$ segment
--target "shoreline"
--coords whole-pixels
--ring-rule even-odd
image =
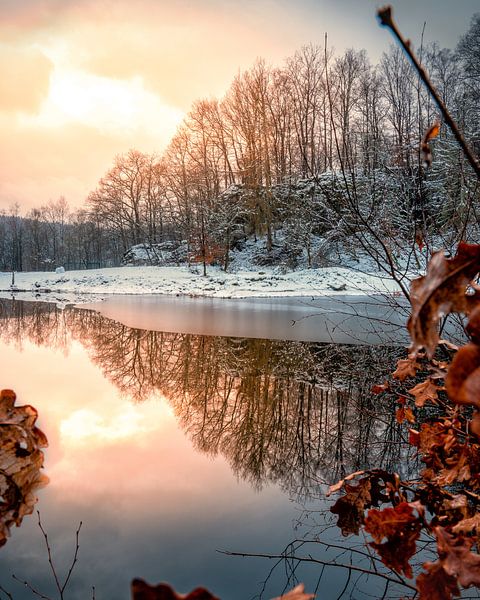
[[[206,277],[187,267],[133,267],[129,266],[90,270],[68,271],[64,273],[46,272],[15,272],[15,286],[11,286],[12,272],[0,272],[0,298],[63,303],[82,303],[95,301],[99,302],[106,298],[117,296],[154,296],[218,298],[228,299],[305,297],[316,298],[341,295],[352,296],[367,296],[382,295],[393,298],[401,295],[398,285],[391,279],[372,273],[363,273],[347,267],[328,267],[284,272],[277,267],[258,270],[246,270],[226,273],[217,267],[209,267]]]

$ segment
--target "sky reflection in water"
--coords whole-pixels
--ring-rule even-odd
[[[79,559],[69,599],[87,599],[89,586],[96,585],[96,599],[128,598],[128,582],[136,575],[152,581],[168,580],[183,593],[202,583],[222,598],[245,599],[258,593],[271,565],[259,560],[231,558],[218,553],[217,549],[278,553],[295,536],[291,525],[300,515],[299,508],[288,499],[300,493],[303,499],[318,493],[318,477],[342,463],[348,469],[363,459],[347,438],[361,429],[355,406],[349,409],[346,402],[351,391],[327,397],[328,359],[339,368],[339,356],[328,357],[310,344],[217,338],[134,330],[89,312],[70,309],[63,312],[43,305],[13,305],[7,302],[2,306],[9,319],[2,319],[2,386],[16,389],[19,404],[31,403],[39,410],[39,427],[45,431],[51,444],[46,453],[46,470],[52,483],[39,493],[39,508],[59,564],[65,567],[74,549],[74,533],[79,520],[83,520]],[[43,542],[34,517],[28,517],[1,551],[0,583],[21,600],[32,596],[9,579],[12,572],[46,592],[51,588]],[[272,579],[267,598],[280,593],[285,579],[282,572]],[[339,427],[344,429],[345,438],[339,446]],[[324,593],[339,581],[323,584]],[[319,355],[325,367],[317,369]]]

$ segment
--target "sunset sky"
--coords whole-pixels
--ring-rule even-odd
[[[371,0],[52,0],[0,0],[0,210],[18,202],[23,212],[64,195],[72,207],[81,206],[87,194],[111,165],[115,155],[134,148],[147,152],[161,152],[194,99],[205,97],[221,97],[238,71],[250,67],[257,57],[263,57],[269,64],[280,65],[285,58],[306,43],[323,43],[324,32],[328,32],[331,45],[340,53],[347,47],[366,48],[374,63],[392,41],[390,34],[378,27],[374,15],[378,2]],[[415,42],[426,20],[425,41],[438,40],[443,46],[454,47],[459,36],[467,30],[472,16],[478,8],[478,0],[393,0],[395,16],[402,31]]]

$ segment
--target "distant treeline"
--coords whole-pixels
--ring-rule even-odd
[[[348,248],[365,250],[388,273],[401,267],[396,258],[410,249],[416,261],[426,258],[417,251],[439,245],[451,247],[460,239],[478,239],[478,186],[462,154],[445,126],[433,142],[434,166],[426,170],[418,146],[426,130],[438,119],[437,110],[399,48],[391,47],[376,66],[370,63],[365,51],[348,50],[338,58],[325,48],[309,45],[298,51],[280,67],[270,67],[260,59],[251,69],[237,75],[223,99],[197,100],[163,154],[157,157],[134,150],[116,157],[114,164],[89,195],[84,208],[71,214],[63,198],[20,217],[15,207],[0,218],[0,269],[41,270],[57,265],[82,268],[120,264],[124,253],[133,245],[185,240],[189,259],[207,264],[216,261],[228,268],[229,250],[246,236],[265,236],[265,253],[272,252],[275,231],[283,229],[282,242],[294,253],[309,253],[313,235],[340,241]],[[480,15],[474,15],[470,28],[453,51],[433,44],[416,49],[439,93],[476,152],[480,151]]]

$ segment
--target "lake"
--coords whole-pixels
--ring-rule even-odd
[[[344,474],[369,465],[397,466],[401,457],[401,433],[391,410],[370,393],[371,385],[382,382],[394,358],[403,355],[400,319],[388,325],[392,309],[375,300],[347,299],[314,300],[225,301],[184,298],[114,298],[102,304],[60,309],[51,304],[0,300],[2,387],[16,389],[19,404],[33,404],[39,411],[38,425],[50,439],[44,466],[51,483],[39,492],[38,508],[61,574],[67,569],[75,548],[75,529],[82,520],[79,555],[66,598],[77,600],[91,598],[94,585],[96,600],[128,599],[130,579],[140,576],[151,582],[168,581],[182,594],[201,584],[223,599],[273,598],[293,583],[295,575],[312,589],[320,584],[320,598],[335,598],[343,588],[347,573],[328,567],[319,582],[319,568],[299,568],[295,573],[283,562],[269,576],[273,561],[226,556],[218,550],[279,554],[294,538],[317,536],[323,509],[325,484],[334,482]],[[54,593],[43,540],[35,515],[27,516],[1,550],[0,583],[17,600],[32,598],[31,592],[10,577],[13,573],[47,595]],[[327,530],[322,539],[331,540],[337,533]],[[331,555],[323,548],[317,549],[325,558]]]

